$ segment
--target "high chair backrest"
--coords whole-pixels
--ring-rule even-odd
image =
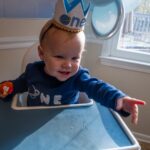
[[[28,49],[23,58],[21,71],[24,72],[26,67],[28,63],[32,63],[32,62],[40,60],[39,56],[38,55],[38,45],[39,43],[38,42],[34,44],[29,48]]]

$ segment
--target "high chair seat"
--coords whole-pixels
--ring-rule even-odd
[[[22,68],[21,69],[23,73],[28,63],[32,63],[32,62],[40,60],[40,59],[38,55],[38,47],[39,43],[38,42],[36,43],[29,48],[28,49],[25,54],[23,58],[22,64]]]

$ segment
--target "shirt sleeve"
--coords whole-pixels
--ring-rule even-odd
[[[19,77],[14,80],[12,80],[14,86],[14,90],[13,94],[25,92],[28,90],[27,81],[27,74],[29,68],[30,68],[29,64],[26,68],[25,72],[20,75]]]
[[[85,92],[88,96],[88,97],[93,99],[103,105],[109,108],[111,108],[116,111],[117,100],[123,97],[127,95],[120,90],[110,84],[103,81],[104,80],[99,80],[96,78],[91,78],[88,72],[83,72],[79,77],[76,82],[76,86],[81,92]],[[122,110],[117,112],[124,116],[128,116],[129,115]]]

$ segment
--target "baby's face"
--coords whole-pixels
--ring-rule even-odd
[[[61,81],[64,81],[76,74],[79,68],[81,60],[83,49],[84,51],[84,46],[85,40],[83,35],[77,34],[74,36],[70,38],[66,37],[66,33],[63,32],[65,31],[60,31],[60,33],[59,34],[55,33],[54,35],[47,39],[46,43],[41,49],[42,53],[41,58],[45,63],[45,72],[49,75],[54,77]]]

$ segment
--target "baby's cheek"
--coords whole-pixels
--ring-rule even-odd
[[[79,67],[79,65],[81,64],[77,63],[76,64],[75,63],[73,67],[74,69],[74,70],[78,71]]]

